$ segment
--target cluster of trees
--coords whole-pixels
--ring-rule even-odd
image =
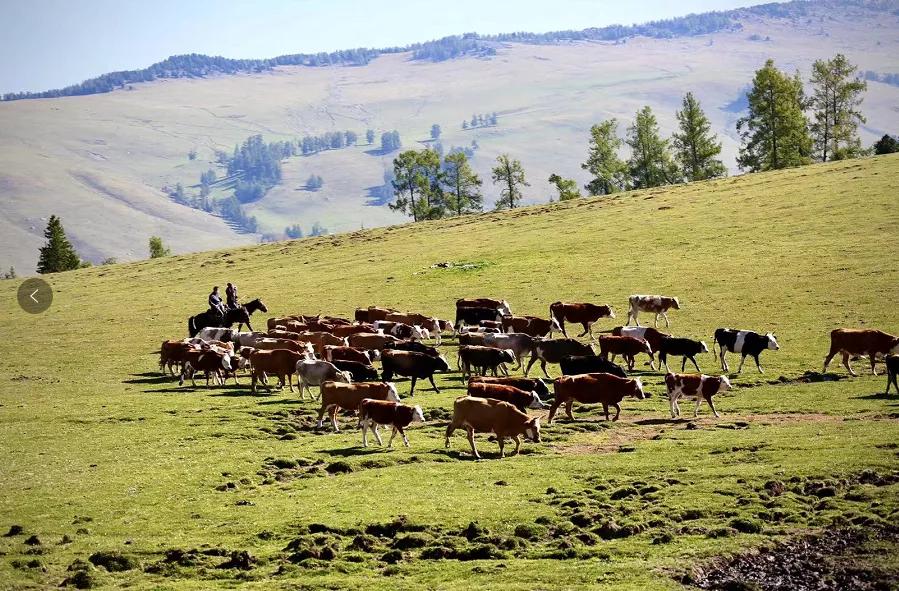
[[[311,174],[306,182],[305,188],[308,190],[315,191],[323,187],[324,183],[323,179],[320,175]]]
[[[171,252],[169,248],[165,247],[161,238],[157,236],[151,236],[148,243],[149,257],[150,259],[166,257],[171,255]]]
[[[899,152],[899,139],[886,133],[882,138],[875,143],[873,147],[874,153],[878,155],[890,154]]]
[[[475,33],[467,33],[469,34],[448,36],[443,38],[422,43],[412,44],[409,48],[412,52],[412,60],[424,60],[436,62],[444,61],[464,56],[490,57],[496,54],[495,43],[485,42],[483,38]]]
[[[382,133],[381,138],[381,150],[386,153],[395,151],[400,149],[402,145],[399,132],[395,130]]]
[[[353,131],[347,130],[342,132],[338,131],[325,133],[318,136],[305,136],[298,142],[303,155],[307,155],[317,153],[325,150],[338,149],[355,145],[358,139],[357,133]],[[371,132],[373,137],[374,132]]]
[[[498,117],[496,112],[489,114],[473,114],[471,120],[464,120],[462,124],[462,129],[467,129],[479,127],[496,126],[498,123]]]
[[[300,224],[294,224],[285,228],[284,236],[291,239],[297,239],[302,238],[306,235],[311,237],[327,235],[329,232],[327,228],[323,226],[316,220],[311,227],[308,233],[309,234],[304,234]]]

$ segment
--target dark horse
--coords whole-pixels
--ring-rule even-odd
[[[257,298],[235,309],[229,309],[226,313],[224,319],[220,316],[209,310],[189,318],[188,323],[189,336],[194,337],[201,329],[209,327],[230,327],[237,322],[239,331],[245,323],[250,331],[252,331],[252,327],[250,323],[250,317],[255,311],[260,310],[264,313],[268,311],[263,302]]]

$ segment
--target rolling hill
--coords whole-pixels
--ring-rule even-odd
[[[899,236],[895,191],[899,155],[890,155],[430,222],[86,269],[49,276],[56,296],[48,312],[31,316],[14,306],[17,281],[0,281],[0,430],[0,528],[22,527],[0,539],[0,586],[29,590],[88,580],[99,588],[168,589],[282,588],[457,589],[681,589],[735,553],[808,533],[863,527],[869,542],[850,545],[852,571],[887,584],[899,574],[899,544],[888,533],[899,515],[899,400],[883,395],[884,376],[848,378],[841,367],[819,375],[830,329],[841,325],[899,331],[895,245]],[[732,377],[734,390],[715,399],[723,417],[671,420],[660,373],[637,366],[651,399],[625,399],[620,422],[606,424],[595,406],[575,406],[576,420],[544,425],[542,443],[524,443],[522,456],[498,460],[495,444],[478,434],[483,462],[471,462],[464,436],[457,433],[447,451],[442,438],[453,399],[465,391],[456,372],[438,376],[439,394],[422,388],[410,399],[408,381],[397,381],[401,396],[424,408],[428,422],[410,429],[411,448],[362,449],[352,417],[340,417],[342,433],[314,430],[317,404],[286,392],[250,394],[247,384],[191,388],[158,373],[156,350],[161,339],[183,337],[186,317],[204,308],[209,285],[236,279],[245,298],[262,297],[272,315],[306,313],[352,314],[354,307],[377,304],[451,317],[456,297],[505,296],[516,313],[545,315],[553,300],[606,302],[618,310],[619,318],[598,323],[606,331],[621,319],[628,294],[658,292],[680,296],[683,309],[671,314],[673,333],[707,341],[717,326],[776,331],[782,350],[763,353],[764,375],[750,369]],[[812,558],[818,573],[848,562],[825,552]],[[476,262],[470,269],[433,267],[441,261]],[[713,355],[700,355],[702,370],[718,374]],[[455,340],[449,338],[443,351],[454,360]],[[798,557],[783,551],[777,564],[789,564]]]
[[[160,79],[104,94],[0,103],[0,269],[13,264],[20,273],[33,271],[47,218],[57,213],[82,255],[96,263],[112,255],[122,261],[145,258],[147,237],[157,234],[178,253],[258,242],[261,234],[243,234],[219,218],[175,203],[161,189],[182,183],[190,196],[197,193],[200,174],[211,168],[223,173],[214,160],[216,151],[228,151],[251,135],[260,134],[268,141],[291,140],[336,130],[399,131],[405,148],[428,145],[431,124],[441,124],[443,147],[478,145],[473,164],[484,179],[488,206],[497,195],[488,174],[496,155],[505,151],[522,160],[530,183],[526,203],[548,202],[553,193],[545,179],[553,172],[585,182],[584,161],[589,125],[604,118],[618,117],[621,135],[638,108],[648,103],[656,112],[665,133],[670,132],[682,93],[692,89],[702,101],[724,144],[724,161],[733,169],[737,143],[734,124],[743,106],[740,98],[753,73],[770,56],[785,70],[799,69],[806,76],[813,60],[842,52],[862,69],[886,74],[897,71],[899,17],[894,3],[831,2],[790,4],[793,9],[739,10],[728,13],[733,26],[714,33],[673,38],[633,37],[610,42],[586,41],[539,43],[494,42],[495,55],[468,55],[443,61],[413,60],[413,52],[385,53],[360,66],[277,66],[259,73],[211,74],[202,78]],[[316,221],[334,232],[403,222],[371,191],[381,185],[393,157],[368,144],[284,160],[284,180],[247,211],[258,219],[260,233],[281,234],[287,225],[298,224],[307,232]],[[866,145],[884,133],[896,131],[899,87],[871,81],[862,109],[868,118],[861,137]],[[498,113],[497,126],[463,130],[460,124],[474,113]],[[304,185],[311,173],[323,177],[324,188],[309,192]],[[221,199],[231,193],[220,187],[211,195]]]

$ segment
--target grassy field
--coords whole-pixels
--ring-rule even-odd
[[[464,589],[568,589],[602,584],[606,589],[679,589],[676,578],[709,558],[833,523],[896,523],[899,484],[878,486],[861,473],[889,475],[899,469],[899,396],[883,396],[883,376],[805,383],[799,379],[807,370],[820,371],[832,327],[861,326],[899,331],[895,259],[899,222],[895,201],[899,156],[837,163],[471,217],[84,270],[52,276],[55,300],[47,313],[29,316],[15,306],[16,281],[0,282],[0,442],[0,529],[22,525],[23,535],[0,538],[0,588],[53,588],[69,576],[68,565],[100,552],[118,551],[129,559],[123,572],[89,571],[97,585],[146,589],[273,588]],[[155,352],[161,339],[182,337],[187,316],[203,309],[209,286],[237,280],[244,298],[262,297],[272,315],[307,313],[351,314],[354,307],[379,304],[451,317],[456,297],[505,296],[516,312],[544,315],[556,299],[610,303],[623,319],[627,294],[656,292],[680,296],[682,309],[672,314],[672,333],[708,340],[720,325],[776,332],[782,350],[763,353],[764,376],[750,368],[732,379],[736,387],[716,402],[723,416],[671,421],[660,374],[639,368],[652,398],[625,401],[620,422],[605,424],[596,408],[575,408],[576,423],[561,419],[544,428],[544,444],[524,443],[522,456],[498,460],[496,445],[479,436],[484,462],[473,462],[460,432],[445,451],[442,438],[452,399],[464,392],[457,373],[439,376],[440,394],[422,388],[411,400],[425,409],[428,423],[410,431],[411,449],[366,449],[348,417],[340,434],[312,429],[316,405],[287,392],[251,395],[247,385],[191,389],[158,374]],[[432,269],[431,264],[446,260],[483,262],[478,270]],[[886,546],[881,564],[897,564],[897,548]],[[394,538],[375,535],[400,515]],[[707,373],[717,369],[711,354],[698,359]],[[319,533],[312,523],[338,530]],[[225,561],[248,568],[219,568]],[[432,559],[448,551],[456,558]],[[35,534],[41,545],[24,543]]]
[[[673,130],[675,110],[688,89],[700,99],[724,145],[723,161],[732,169],[738,145],[735,128],[739,108],[734,106],[757,69],[770,57],[787,72],[798,70],[807,78],[812,61],[842,52],[862,70],[897,72],[899,16],[884,12],[815,3],[807,20],[741,18],[742,30],[689,38],[628,40],[625,44],[583,43],[544,45],[507,44],[491,59],[466,58],[437,63],[413,62],[408,54],[386,55],[363,67],[287,67],[263,74],[158,81],[103,95],[0,103],[0,270],[14,264],[20,275],[34,269],[47,216],[58,214],[82,255],[96,263],[112,255],[125,262],[147,258],[147,238],[157,234],[178,253],[257,242],[259,235],[237,234],[218,219],[173,203],[160,189],[181,182],[193,196],[201,173],[215,167],[214,150],[228,151],[251,135],[262,134],[268,142],[339,130],[399,130],[405,148],[422,148],[433,123],[442,125],[444,147],[480,145],[472,164],[483,179],[488,209],[499,193],[488,179],[497,154],[506,152],[521,160],[531,184],[525,195],[527,203],[546,203],[555,193],[546,179],[553,173],[576,179],[581,186],[589,179],[579,165],[585,158],[590,125],[617,116],[621,137],[638,109],[651,105],[666,136]],[[383,206],[370,206],[367,188],[380,185],[394,155],[376,154],[368,145],[284,161],[284,182],[247,210],[258,218],[262,232],[279,232],[298,222],[306,232],[317,221],[336,232],[401,222],[402,217]],[[899,87],[871,82],[861,109],[868,119],[860,134],[866,146],[896,127]],[[460,124],[474,113],[498,112],[497,127],[463,130]],[[322,175],[325,187],[314,193],[296,190],[310,174]],[[197,160],[187,160],[190,150],[197,150]]]

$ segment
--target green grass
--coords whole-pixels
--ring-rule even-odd
[[[895,246],[899,233],[894,191],[899,156],[838,163],[457,219],[84,270],[48,277],[56,293],[52,308],[41,316],[28,316],[14,305],[16,282],[0,282],[0,330],[5,337],[0,356],[0,529],[22,524],[26,536],[0,538],[0,588],[41,588],[59,585],[69,564],[99,551],[120,551],[141,562],[142,569],[95,574],[102,585],[170,589],[232,588],[247,578],[249,589],[309,587],[563,589],[602,583],[612,589],[678,588],[672,577],[704,558],[737,551],[801,529],[823,527],[838,519],[896,522],[899,485],[875,486],[854,480],[865,469],[888,475],[899,467],[899,397],[882,397],[883,376],[804,384],[792,381],[807,370],[819,371],[832,327],[865,325],[897,333]],[[498,461],[496,444],[477,437],[484,462],[471,462],[463,433],[455,434],[450,451],[443,450],[443,419],[410,430],[411,449],[364,450],[349,418],[338,435],[309,429],[316,405],[289,393],[252,396],[246,387],[184,389],[156,374],[159,341],[184,335],[186,317],[203,309],[209,286],[237,280],[244,298],[263,297],[272,315],[303,313],[351,314],[354,307],[375,304],[451,317],[456,297],[502,296],[519,312],[544,315],[554,300],[609,302],[623,319],[627,294],[656,292],[680,296],[682,309],[671,314],[673,333],[708,340],[717,326],[776,331],[782,350],[763,353],[764,376],[748,366],[716,404],[724,416],[671,422],[659,373],[644,373],[650,400],[625,400],[621,422],[605,424],[596,408],[575,407],[576,424],[561,419],[544,429],[543,445],[524,443],[522,456]],[[454,541],[453,533],[474,520],[504,540],[539,517],[554,527],[571,516],[565,501],[580,500],[591,518],[636,526],[633,535],[573,547],[577,559],[549,559],[562,538],[540,538],[498,560],[423,560],[411,549],[395,567],[380,562],[388,542],[375,554],[346,551],[352,536],[327,538],[339,548],[334,561],[292,565],[284,548],[312,522],[350,529],[389,521],[400,515]],[[206,557],[201,565],[152,570],[168,549],[206,546],[248,551],[260,560],[252,570],[217,569],[224,558]],[[440,395],[422,388],[412,400],[435,418],[463,391],[457,373],[439,377]],[[808,482],[831,480],[837,496],[820,500],[803,489]],[[763,484],[773,479],[793,487],[777,498],[765,497]],[[431,269],[442,261],[478,262],[477,270]],[[22,540],[34,533],[43,541],[43,554],[31,556]],[[727,529],[741,518],[761,525],[760,534]],[[328,476],[325,467],[345,461],[353,472]],[[300,467],[274,468],[274,459],[303,460]],[[698,359],[707,373],[717,369],[711,354]],[[612,493],[629,486],[639,494],[618,499]],[[45,570],[21,565],[36,557]],[[896,562],[892,546],[883,563]],[[670,542],[652,543],[667,531]]]

